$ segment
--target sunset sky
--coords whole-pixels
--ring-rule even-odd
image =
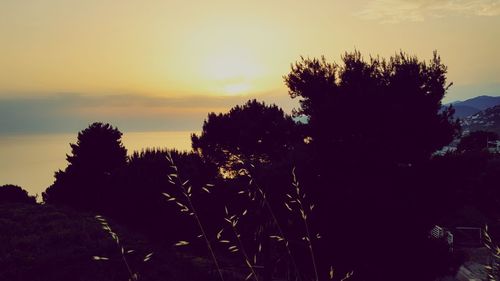
[[[208,111],[223,111],[250,98],[255,98],[276,103],[289,111],[295,104],[288,96],[282,77],[289,72],[291,64],[302,56],[318,57],[324,54],[329,61],[339,61],[342,52],[358,49],[366,56],[379,54],[385,58],[401,50],[427,60],[436,49],[449,69],[449,81],[454,83],[445,101],[459,100],[478,95],[500,95],[500,0],[417,0],[303,1],[282,0],[266,1],[183,1],[165,0],[161,1],[97,0],[76,1],[28,0],[1,0],[0,8],[0,134],[31,132],[76,132],[92,121],[99,120],[113,123],[130,131],[165,130],[199,130]]]

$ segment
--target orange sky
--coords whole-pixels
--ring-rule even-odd
[[[292,63],[301,56],[325,56],[330,60],[338,61],[342,53],[357,48],[367,55],[374,54],[389,56],[400,50],[415,54],[424,59],[431,58],[433,49],[438,51],[449,68],[449,80],[455,83],[447,99],[454,100],[481,94],[499,95],[500,80],[500,1],[486,0],[432,0],[310,1],[278,0],[270,1],[255,0],[251,1],[189,1],[165,0],[161,1],[101,0],[72,1],[68,0],[2,0],[0,4],[0,97],[47,96],[64,93],[90,96],[133,95],[144,97],[167,98],[244,96],[274,100],[287,98],[282,76],[288,73]],[[208,111],[213,107],[209,103],[198,111]],[[145,110],[137,108],[134,112],[139,114]]]

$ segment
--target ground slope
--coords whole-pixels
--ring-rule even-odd
[[[93,281],[128,280],[127,270],[121,258],[120,252],[116,244],[94,219],[93,214],[84,214],[69,210],[43,205],[0,204],[0,280],[61,281],[71,280],[78,281]],[[140,274],[140,280],[210,280],[206,268],[183,257],[168,247],[161,249],[151,245],[141,238],[133,235],[111,222],[111,227],[118,233],[126,248],[136,250],[127,256],[133,271]],[[104,256],[110,259],[105,261],[94,261],[92,256]],[[144,256],[150,252],[154,252],[151,261],[143,262]]]

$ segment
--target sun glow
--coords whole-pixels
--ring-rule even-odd
[[[216,53],[208,54],[209,57],[205,60],[204,69],[206,76],[219,81],[229,80],[237,78],[248,78],[257,76],[259,73],[259,68],[250,52],[242,49],[234,48],[227,48],[217,51]]]
[[[237,83],[235,84],[229,84],[224,87],[224,92],[228,95],[236,95],[246,93],[250,90],[251,90],[251,85],[248,83]]]
[[[254,83],[261,74],[261,68],[258,64],[256,59],[249,51],[244,48],[233,46],[235,47],[227,47],[220,49],[215,52],[206,54],[207,57],[204,61],[202,68],[202,75],[215,83],[218,91],[222,91],[224,94],[231,95],[243,94],[251,90],[252,90],[252,83]]]

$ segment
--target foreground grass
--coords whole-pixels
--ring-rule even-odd
[[[121,259],[121,253],[109,236],[94,219],[93,214],[84,214],[73,211],[45,205],[0,204],[0,280],[64,281],[68,280],[83,281],[97,281],[128,280],[128,273]],[[133,234],[125,229],[113,224],[114,230],[119,234],[124,246],[129,250],[135,250],[127,256],[134,270],[139,273],[140,280],[217,280],[216,276],[209,276],[205,261],[198,259],[189,259],[184,255],[179,254],[169,247],[162,248],[157,245],[151,245],[141,237]],[[146,262],[142,261],[144,257],[149,252],[154,252],[152,259]],[[102,256],[110,260],[93,261],[92,256]]]

